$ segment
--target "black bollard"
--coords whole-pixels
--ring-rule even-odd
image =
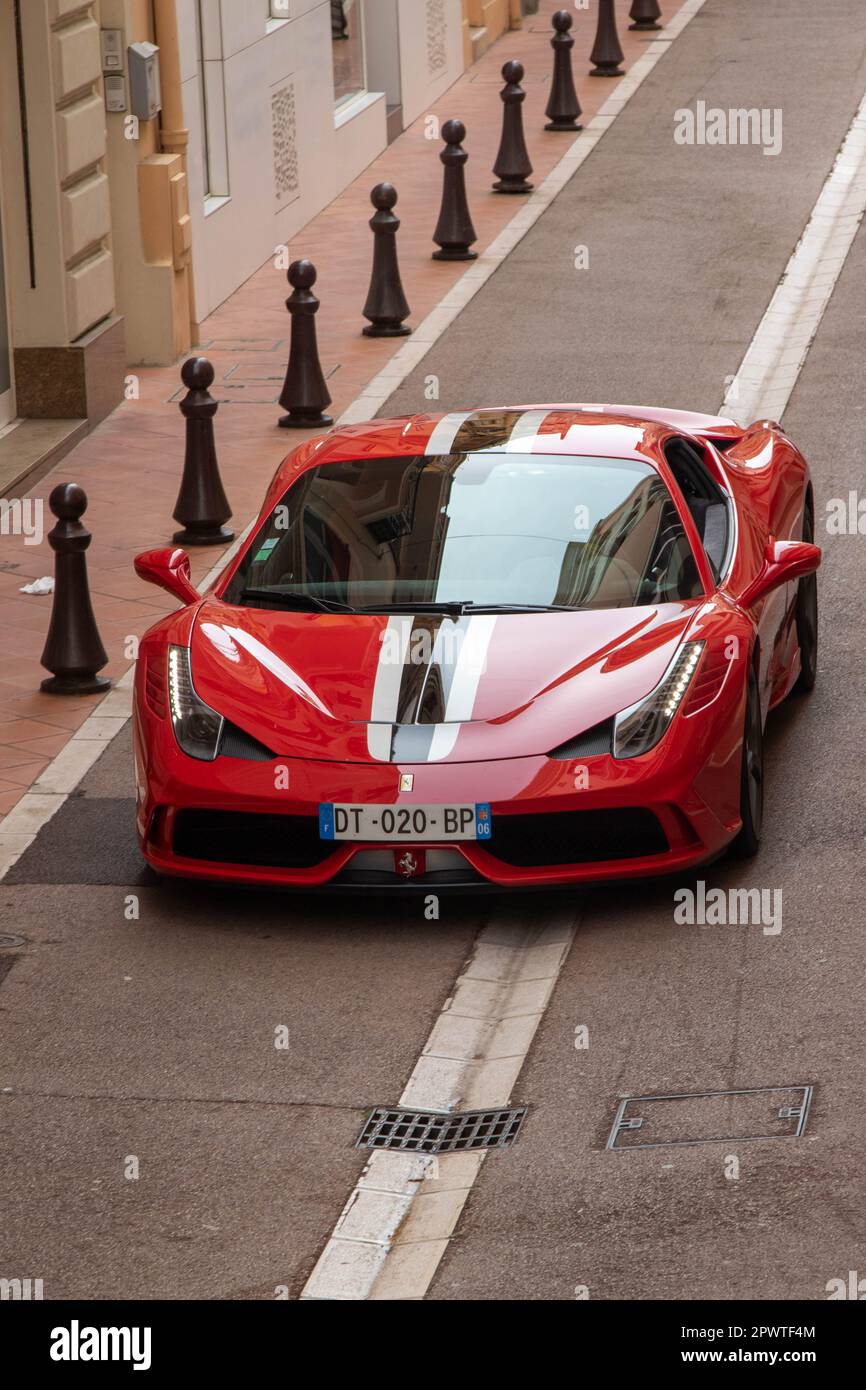
[[[528,175],[533,172],[524,137],[521,107],[526,95],[520,84],[524,75],[524,67],[519,61],[511,60],[502,67],[502,75],[505,85],[500,94],[503,105],[503,124],[501,141],[493,171],[498,177],[498,181],[492,185],[495,192],[506,194],[531,193],[533,185],[527,182]]]
[[[49,507],[58,520],[48,535],[49,544],[55,553],[55,586],[50,623],[40,663],[54,674],[41,682],[41,689],[48,694],[81,695],[101,692],[110,687],[112,681],[96,674],[106,663],[108,658],[98,632],[91,604],[86,563],[86,551],[91,541],[91,534],[80,520],[87,507],[87,498],[82,488],[74,483],[58,484],[49,495]]]
[[[475,259],[477,254],[469,248],[477,239],[467,201],[464,169],[468,156],[462,145],[467,130],[460,120],[447,120],[440,131],[446,147],[440,153],[440,159],[444,167],[443,190],[439,218],[432,240],[441,248],[432,254],[432,258],[441,261],[463,261]]]
[[[555,32],[550,41],[554,56],[553,78],[550,95],[545,113],[550,122],[544,127],[546,131],[565,131],[578,132],[584,128],[577,121],[582,111],[574,84],[571,52],[575,42],[569,32],[572,26],[572,17],[569,11],[559,10],[551,17]]]
[[[661,11],[658,0],[633,0],[630,12],[630,17],[634,22],[629,26],[630,30],[644,31],[661,29],[662,25],[657,22],[661,16]]]
[[[374,250],[371,280],[362,315],[371,321],[363,330],[364,335],[370,337],[384,337],[405,336],[413,331],[403,322],[411,312],[401,284],[397,255],[396,234],[401,221],[392,211],[398,196],[395,187],[387,182],[376,185],[371,192],[371,201],[376,211],[368,223],[374,234]]]
[[[598,77],[618,77],[624,75],[620,67],[624,57],[617,32],[614,5],[614,0],[599,0],[598,23],[594,46],[591,55],[591,63],[596,64],[589,75]]]
[[[215,448],[213,419],[219,404],[208,392],[214,378],[214,367],[205,357],[190,357],[183,364],[180,375],[188,393],[178,405],[186,421],[186,438],[183,475],[173,516],[184,528],[173,535],[174,543],[185,546],[222,544],[232,541],[234,533],[223,529],[222,523],[231,517],[231,509],[221,483]]]
[[[287,279],[294,292],[284,301],[291,316],[291,335],[289,361],[279,402],[289,413],[278,420],[279,426],[285,428],[310,428],[327,427],[333,424],[333,418],[322,412],[331,401],[319,360],[315,317],[321,303],[312,290],[317,278],[316,268],[308,259],[294,261],[288,268]]]

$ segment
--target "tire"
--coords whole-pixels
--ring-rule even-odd
[[[740,812],[742,828],[731,846],[732,853],[741,859],[755,856],[760,845],[763,815],[763,788],[764,782],[763,733],[757,673],[753,662],[749,670],[741,764],[740,795]]]
[[[804,693],[810,692],[815,686],[817,671],[818,641],[818,615],[817,574],[810,574],[799,580],[796,601],[796,626],[800,654],[801,670],[793,690]],[[802,539],[810,544],[814,542],[814,517],[812,501],[808,498],[804,508],[803,531]]]

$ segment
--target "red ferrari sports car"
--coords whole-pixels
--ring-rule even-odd
[[[552,405],[409,417],[341,428],[302,443],[278,469],[255,525],[207,594],[195,591],[183,550],[150,551],[136,560],[137,573],[174,593],[185,606],[154,625],[142,641],[136,676],[134,725],[138,830],[145,859],[160,873],[278,885],[547,885],[671,872],[708,861],[730,845],[754,854],[762,831],[763,721],[794,686],[811,689],[816,672],[817,602],[813,496],[806,462],[778,425],[764,420],[746,428],[722,418],[653,407]]]

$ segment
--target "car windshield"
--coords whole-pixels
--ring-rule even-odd
[[[227,602],[263,607],[294,607],[318,611],[386,611],[390,608],[429,606],[597,609],[646,605],[698,597],[702,591],[692,551],[667,486],[654,468],[639,460],[479,452],[427,457],[374,458],[311,467],[288,490],[258,533],[223,596]]]

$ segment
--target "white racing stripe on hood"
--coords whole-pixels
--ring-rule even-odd
[[[481,614],[460,619],[462,635],[447,694],[443,721],[433,725],[395,723],[405,664],[410,655],[410,642],[414,619],[411,615],[393,615],[385,629],[374,686],[370,720],[367,725],[367,746],[370,757],[383,762],[392,760],[396,739],[406,745],[409,729],[418,732],[411,739],[412,753],[407,760],[405,750],[401,761],[437,761],[448,756],[456,745],[462,724],[471,719],[479,686],[486,667],[487,654],[496,622],[496,616]],[[453,639],[450,625],[443,624],[437,633],[431,656],[431,664],[447,669],[448,642]],[[424,753],[422,732],[430,737]],[[389,631],[395,635],[390,642],[386,635]],[[400,658],[395,660],[395,647]]]
[[[266,646],[257,639],[239,628],[226,626],[224,630],[233,638],[237,645],[243,648],[298,696],[311,704],[329,719],[335,717],[307,684],[302,677]]]
[[[380,761],[390,761],[393,723],[396,717],[403,674],[414,621],[412,615],[392,615],[380,635],[380,649],[371,702],[370,719],[367,726],[367,741],[369,756]]]
[[[445,707],[445,722],[435,725],[427,760],[431,762],[443,759],[453,751],[458,739],[462,723],[471,720],[479,685],[485,669],[487,653],[496,622],[496,615],[477,615],[468,617]]]
[[[463,635],[445,707],[445,724],[458,724],[471,719],[478,688],[486,666],[487,653],[496,622],[495,615],[469,615]],[[442,635],[441,628],[436,643]]]
[[[398,614],[390,617],[380,636],[380,649],[371,703],[370,722],[391,723],[396,719],[400,692],[414,621],[411,614]]]
[[[393,723],[367,723],[367,746],[370,757],[378,761],[387,762],[391,761],[392,736],[394,727]]]
[[[452,751],[457,741],[461,726],[457,723],[445,723],[432,726],[433,734],[427,758],[428,762],[440,760],[448,756]]]

